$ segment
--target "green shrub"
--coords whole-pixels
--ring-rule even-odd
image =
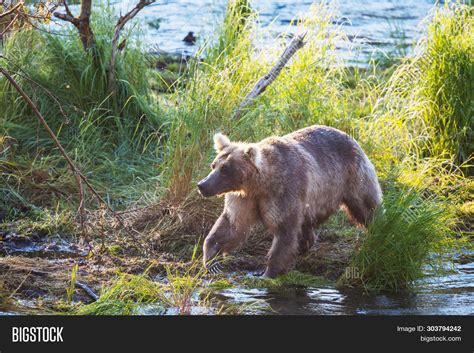
[[[442,254],[453,244],[453,224],[455,218],[450,209],[435,199],[424,199],[413,189],[403,189],[398,190],[392,186],[384,191],[384,200],[383,205],[376,213],[374,218],[362,240],[360,249],[355,253],[350,268],[355,269],[358,276],[341,277],[340,282],[346,285],[362,287],[368,290],[382,290],[397,291],[409,288],[412,283],[423,275],[423,266],[429,263],[436,265],[437,261],[433,254],[437,253]]]

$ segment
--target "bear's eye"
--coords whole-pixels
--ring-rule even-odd
[[[224,164],[223,166],[222,164],[221,171],[222,173],[226,174],[230,171],[230,167],[226,164]]]

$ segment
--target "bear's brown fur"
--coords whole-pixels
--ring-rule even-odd
[[[366,226],[372,212],[381,202],[381,191],[373,165],[355,140],[346,134],[334,128],[323,126],[311,126],[281,137],[269,137],[258,143],[231,142],[226,135],[218,134],[214,136],[215,149],[218,154],[211,166],[213,171],[204,179],[197,184],[202,196],[208,197],[225,193],[225,206],[223,212],[204,241],[204,262],[207,263],[219,254],[225,254],[243,245],[252,226],[258,222],[262,223],[273,237],[273,241],[268,257],[268,265],[264,276],[273,277],[285,273],[291,268],[298,252],[303,253],[313,246],[314,238],[313,229],[324,221],[342,206],[353,223]]]

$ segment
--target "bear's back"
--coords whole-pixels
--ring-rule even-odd
[[[286,138],[303,147],[317,160],[321,168],[332,166],[336,163],[349,168],[356,165],[361,157],[362,151],[360,147],[354,139],[345,133],[337,129],[331,127],[318,125],[314,125],[309,127],[301,129],[284,136]]]

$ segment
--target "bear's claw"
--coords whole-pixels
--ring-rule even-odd
[[[216,262],[209,266],[208,272],[212,274],[217,274],[221,273],[223,269],[220,263],[218,262]]]

